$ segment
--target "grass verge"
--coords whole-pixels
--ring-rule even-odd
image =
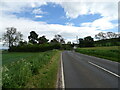
[[[76,51],[77,52],[85,54],[94,56],[106,59],[118,62],[120,62],[120,46],[113,46],[109,47],[98,47],[84,48],[77,48]]]
[[[24,54],[19,53],[13,53],[15,54],[9,53],[12,55],[14,55],[13,57],[11,62],[9,61],[11,59],[7,58],[9,59],[8,61],[6,57],[6,60],[3,54],[3,60],[10,62],[5,64],[4,64],[2,68],[2,82],[3,80],[2,87],[5,88],[55,88],[56,81],[57,77],[58,63],[60,56],[60,51],[54,50],[52,51],[46,51],[48,52],[33,53],[28,55],[30,56],[24,57],[25,52]],[[21,57],[21,58],[17,58],[16,54],[19,56],[17,57]],[[17,60],[13,60],[15,59],[16,59]],[[19,55],[17,54],[21,54]],[[23,55],[23,57],[21,56]],[[9,57],[9,54],[8,55]]]

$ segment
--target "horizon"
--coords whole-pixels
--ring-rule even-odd
[[[0,16],[1,22],[0,31],[1,35],[6,31],[5,28],[8,27],[13,27],[17,28],[17,31],[20,31],[23,35],[23,39],[27,41],[30,31],[35,31],[41,36],[45,35],[49,40],[53,39],[54,35],[59,34],[64,38],[66,42],[70,41],[73,43],[77,42],[76,41],[76,36],[80,37],[78,38],[83,38],[87,36],[90,36],[94,38],[95,34],[97,34],[100,32],[112,32],[117,33],[118,31],[118,4],[117,0],[113,0],[112,2],[108,2],[108,0],[104,1],[97,0],[100,2],[94,2],[91,0],[91,2],[86,2],[88,1],[82,2],[80,2],[80,0],[74,2],[74,1],[69,2],[61,1],[51,1],[51,2],[47,0],[45,1],[38,1],[34,0],[28,1],[17,1],[17,2],[14,0],[2,0],[0,4]],[[112,14],[115,13],[117,14]]]

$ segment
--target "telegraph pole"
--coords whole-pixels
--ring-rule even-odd
[[[78,37],[79,36],[76,36],[76,40],[77,44],[79,44]]]

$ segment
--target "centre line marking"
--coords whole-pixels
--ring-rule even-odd
[[[120,78],[120,76],[115,73],[112,72],[98,65],[88,61],[88,63],[89,63],[105,71],[115,76]]]

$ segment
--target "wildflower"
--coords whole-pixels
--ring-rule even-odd
[[[10,70],[5,66],[4,65],[3,69],[5,72]]]

